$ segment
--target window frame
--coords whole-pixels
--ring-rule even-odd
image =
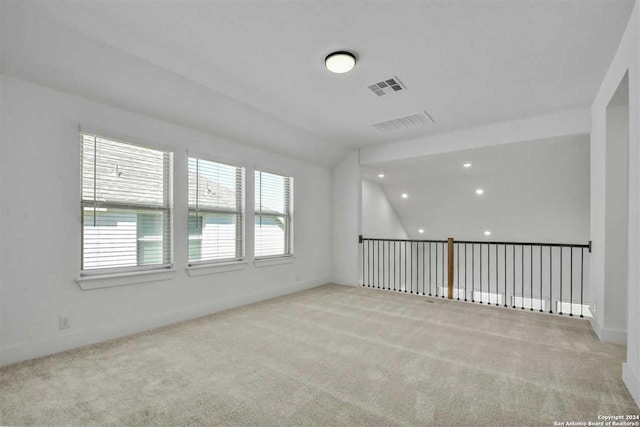
[[[80,153],[80,234],[80,279],[103,278],[126,276],[133,274],[139,274],[160,273],[174,270],[174,207],[173,203],[174,195],[174,154],[173,150],[161,144],[149,144],[132,138],[112,137],[109,133],[89,131],[79,127]],[[163,169],[166,173],[163,184],[163,206],[154,206],[141,203],[108,202],[96,201],[94,196],[94,201],[84,200],[83,196],[84,164],[84,137],[107,140],[118,143],[140,148],[157,151],[163,153]],[[108,208],[135,211],[144,210],[165,212],[167,239],[166,246],[163,240],[163,247],[167,248],[166,262],[159,264],[84,269],[85,208],[93,209]],[[94,162],[98,160],[94,150]],[[136,248],[136,258],[140,255]]]
[[[291,173],[275,170],[268,167],[263,167],[259,165],[254,165],[253,170],[253,191],[254,214],[253,229],[253,259],[258,262],[288,258],[294,258],[295,255],[294,250],[294,209],[295,187],[295,176]],[[260,207],[256,204],[255,200],[258,187],[255,178],[256,172],[266,173],[280,176],[289,180],[289,190],[288,213],[284,214],[263,214],[258,211]],[[259,216],[277,218],[284,218],[288,226],[285,230],[285,253],[281,254],[260,256],[256,256],[256,229],[256,220]]]
[[[240,264],[246,262],[246,174],[247,168],[244,164],[230,160],[218,158],[204,154],[195,152],[187,152],[187,241],[187,252],[186,256],[187,264],[187,268],[194,268],[212,266],[219,266],[231,264]],[[189,203],[189,159],[200,160],[224,165],[239,169],[241,174],[241,179],[236,182],[236,192],[241,192],[239,198],[236,193],[236,200],[240,202],[239,208],[235,210],[225,209],[196,209],[191,207]],[[189,258],[189,217],[192,212],[200,212],[216,214],[234,214],[240,216],[240,221],[236,225],[236,233],[240,234],[241,239],[236,239],[236,256],[232,258],[214,259],[191,261]]]

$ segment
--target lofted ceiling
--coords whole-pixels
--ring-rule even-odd
[[[589,239],[590,186],[589,161],[589,135],[581,134],[500,145],[400,160],[361,167],[362,177],[381,185],[410,238],[444,239],[450,237],[467,240],[532,241],[583,243]],[[479,187],[485,191],[481,196],[474,193]],[[483,235],[485,230],[491,231],[490,239]],[[409,198],[402,198],[402,193],[407,193]],[[424,234],[417,233],[420,228],[425,230]],[[471,167],[465,168],[464,163],[471,163]]]
[[[349,149],[403,140],[463,128],[588,106],[594,97],[629,18],[634,1],[537,1],[313,1],[167,1],[163,2],[113,1],[2,2],[2,72],[89,98],[328,166]],[[324,68],[323,57],[332,50],[351,49],[360,59],[352,73],[333,75]],[[426,111],[436,123],[393,132],[382,133],[371,124]],[[407,86],[405,91],[376,96],[367,86],[396,75]]]

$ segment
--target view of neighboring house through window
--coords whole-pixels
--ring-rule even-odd
[[[188,161],[188,193],[189,212],[188,216],[189,240],[188,256],[190,265],[207,262],[213,262],[239,260],[243,259],[243,234],[244,212],[243,198],[244,182],[244,168],[190,157]]]
[[[292,224],[293,178],[255,170],[255,258],[261,258],[292,255]]]
[[[81,143],[82,185],[82,274],[105,273],[156,268],[171,267],[171,216],[172,212],[171,181],[172,153],[143,147],[90,135],[83,134]]]

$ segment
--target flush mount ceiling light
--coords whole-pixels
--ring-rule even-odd
[[[476,192],[477,195],[482,195],[484,192],[484,190],[482,189],[477,189]]]
[[[402,193],[402,198],[406,198],[404,199],[408,198],[408,194],[406,193]]]
[[[472,163],[467,163],[463,164],[464,169],[465,168],[468,168],[472,166]]]
[[[378,174],[379,179],[380,178],[384,178],[385,175],[381,173],[382,174]]]
[[[491,235],[491,231],[484,231],[484,235],[488,236]]]
[[[334,73],[345,73],[351,71],[354,67],[356,63],[356,57],[353,53],[346,51],[336,51],[326,56],[325,61],[325,65],[328,70]]]
[[[424,234],[424,229],[419,229],[418,232],[422,234],[423,232]]]

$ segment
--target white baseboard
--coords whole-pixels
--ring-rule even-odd
[[[600,341],[621,345],[626,345],[627,341],[627,331],[605,328],[601,327],[596,318],[594,317],[590,319],[591,325],[593,329]]]
[[[622,365],[622,375],[623,381],[638,406],[640,406],[640,382],[637,377],[635,373],[631,370],[626,362]]]
[[[72,334],[24,343],[0,349],[0,366],[6,365],[49,355],[153,329],[204,316],[225,310],[316,287],[330,282],[329,278],[307,281],[259,292],[226,299],[181,309],[156,315],[150,317],[113,325],[102,328],[89,329]]]

